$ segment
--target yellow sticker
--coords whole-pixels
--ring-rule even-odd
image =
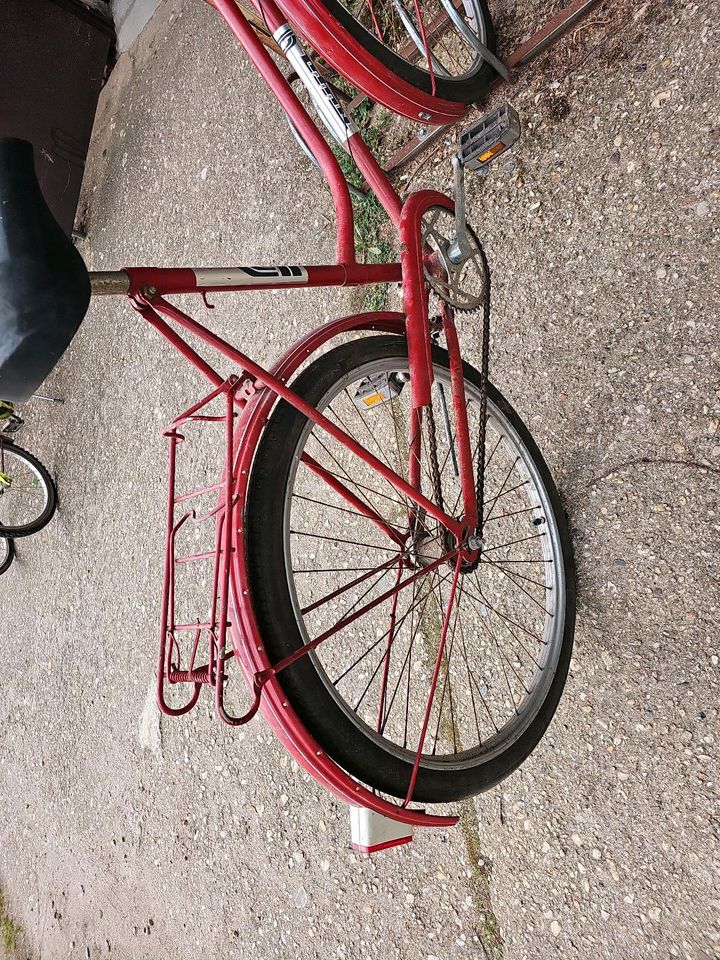
[[[479,162],[484,162],[490,159],[501,151],[505,148],[505,144],[501,141],[500,141],[479,156]]]
[[[383,401],[386,398],[378,392],[374,393],[362,398],[362,401],[366,406],[371,407]]]

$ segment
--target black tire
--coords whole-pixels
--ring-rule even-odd
[[[14,541],[8,537],[0,537],[0,568],[0,575],[4,574],[12,564],[15,557],[15,550]]]
[[[32,454],[13,443],[3,440],[2,445],[5,451],[10,453],[21,460],[25,460],[31,467],[38,477],[45,493],[45,506],[37,518],[20,526],[7,525],[2,523],[2,499],[0,495],[0,535],[12,538],[19,538],[35,534],[44,528],[52,518],[57,508],[57,494],[54,482],[45,466]]]
[[[276,662],[303,645],[287,583],[283,536],[286,488],[307,419],[285,401],[279,402],[261,439],[253,466],[245,515],[248,567],[254,612],[271,662]],[[419,802],[451,802],[487,790],[512,773],[529,755],[541,739],[557,707],[566,679],[571,656],[575,616],[574,566],[566,517],[550,473],[527,429],[510,405],[491,384],[487,395],[516,428],[532,458],[547,492],[559,535],[565,586],[565,619],[558,661],[548,693],[527,731],[500,753],[464,770],[449,773],[420,765],[414,797]],[[278,675],[283,691],[304,724],[331,758],[361,781],[398,798],[406,795],[412,766],[363,734],[334,701],[308,655]],[[316,407],[332,387],[353,370],[370,361],[408,356],[405,339],[393,336],[378,336],[344,344],[320,357],[295,379],[293,390]],[[465,378],[479,387],[480,373],[465,363]],[[434,364],[447,367],[447,352],[434,347]]]
[[[340,0],[323,0],[323,4],[331,15],[372,55],[385,67],[417,89],[432,95],[432,79],[429,72],[410,63],[384,44],[358,21]],[[477,101],[497,75],[493,67],[481,59],[469,75],[459,78],[435,76],[435,95],[442,99],[469,104]],[[476,0],[483,13],[486,30],[486,46],[494,53],[496,49],[496,35],[486,0]]]

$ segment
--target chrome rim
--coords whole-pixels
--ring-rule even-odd
[[[527,731],[547,698],[562,650],[565,615],[565,582],[559,532],[547,489],[525,443],[502,411],[488,398],[486,458],[485,547],[477,570],[461,575],[439,679],[423,751],[422,766],[449,770],[473,766],[504,751]],[[287,583],[298,628],[305,643],[367,606],[396,585],[402,551],[378,526],[355,510],[299,459],[306,452],[399,531],[408,531],[408,504],[399,492],[309,421],[297,445],[285,499],[283,532]],[[392,626],[392,597],[345,626],[308,655],[336,703],[364,735],[404,761],[414,761],[453,570],[447,563],[398,592]],[[398,397],[362,414],[351,399],[359,381],[390,373],[407,375],[407,358],[373,360],[357,368],[329,391],[317,407],[407,479],[410,390],[407,386]],[[438,366],[433,400],[445,506],[459,503],[459,484],[452,467],[453,414],[445,430],[438,382],[450,397],[449,371]],[[438,558],[439,530],[426,520],[427,539],[405,548],[405,559],[416,564],[401,575],[402,579]],[[466,381],[470,426],[479,421],[479,390]],[[423,491],[429,492],[429,478],[423,473]],[[423,457],[427,456],[427,436],[423,434]],[[385,569],[377,569],[394,557],[396,561]]]
[[[49,501],[49,493],[43,476],[39,468],[14,449],[4,445],[2,450],[0,467],[4,476],[0,485],[0,524],[7,529],[21,529],[35,523],[46,511]]]

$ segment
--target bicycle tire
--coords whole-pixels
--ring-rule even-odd
[[[47,468],[32,454],[12,442],[2,440],[2,447],[20,460],[25,460],[39,479],[45,493],[45,505],[36,519],[21,525],[12,525],[0,523],[0,536],[12,538],[20,538],[38,533],[50,522],[57,508],[57,493],[55,484]],[[2,501],[0,497],[0,515],[2,512]]]
[[[0,575],[4,574],[12,564],[15,557],[15,548],[13,539],[9,537],[0,536],[0,567]]]
[[[292,601],[283,531],[288,483],[300,455],[298,446],[309,421],[286,401],[279,402],[263,434],[252,467],[244,520],[247,539],[247,563],[254,613],[270,660],[274,663],[304,645]],[[529,432],[511,406],[491,384],[487,398],[510,421],[530,453],[547,494],[557,532],[564,578],[564,613],[558,659],[546,696],[526,732],[498,754],[467,766],[450,777],[447,772],[420,764],[413,798],[420,802],[452,802],[487,790],[515,771],[539,743],[558,705],[567,675],[572,649],[575,615],[574,565],[566,517],[550,473]],[[404,797],[408,787],[412,764],[387,750],[372,737],[363,733],[332,696],[311,655],[304,656],[277,676],[284,693],[303,723],[330,757],[362,782],[393,796]],[[321,356],[296,378],[292,389],[317,408],[334,383],[373,359],[407,361],[407,345],[401,338],[381,335],[345,344]],[[465,363],[465,380],[480,389],[480,373]],[[435,346],[433,363],[447,368],[447,354]]]
[[[374,71],[381,76],[387,70],[420,91],[447,101],[471,104],[479,99],[497,75],[494,68],[481,58],[473,70],[462,78],[446,77],[435,74],[434,79],[428,71],[409,62],[381,41],[356,19],[340,0],[319,0],[337,24],[337,28],[345,31],[364,47],[366,51],[378,61],[379,65]],[[492,53],[496,52],[496,35],[486,0],[476,0],[484,20],[487,47]],[[348,81],[353,82],[353,77],[347,76]],[[433,91],[433,78],[436,86]]]

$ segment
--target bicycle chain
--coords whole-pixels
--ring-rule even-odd
[[[484,487],[485,451],[487,408],[487,392],[489,369],[491,276],[488,262],[482,244],[477,240],[478,250],[482,261],[486,279],[485,298],[483,304],[483,315],[481,373],[480,421],[479,427],[477,472],[476,485],[476,499],[478,512],[477,535],[482,539],[484,520]]]
[[[441,483],[438,454],[436,428],[433,411],[432,400],[428,408],[427,421],[428,419],[428,438],[430,453],[431,478],[433,486],[433,493],[438,507],[444,511],[444,502]]]
[[[476,487],[475,491],[478,511],[477,535],[482,538],[484,518],[484,484],[487,407],[487,387],[489,380],[490,316],[491,275],[485,251],[479,240],[475,238],[485,277],[485,297],[483,303],[483,312],[481,354],[480,418],[478,440]],[[433,490],[438,506],[444,510],[438,459],[435,422],[431,403],[427,411],[431,469],[431,478],[433,485]],[[470,312],[456,307],[448,308],[458,312]],[[437,342],[437,332],[431,336]]]

